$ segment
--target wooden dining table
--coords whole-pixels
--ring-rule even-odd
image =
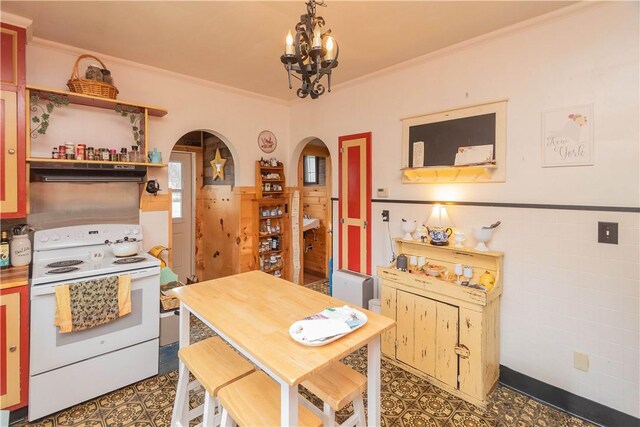
[[[180,348],[190,344],[190,314],[194,315],[258,367],[280,384],[281,395],[281,426],[295,426],[298,422],[298,385],[310,376],[367,344],[368,414],[368,425],[375,426],[380,425],[380,378],[381,356],[380,335],[396,324],[393,320],[356,306],[259,271],[253,271],[173,289],[180,302]],[[346,304],[367,314],[367,324],[340,338],[323,346],[307,346],[295,341],[289,334],[289,328],[295,322],[330,307],[338,307]]]

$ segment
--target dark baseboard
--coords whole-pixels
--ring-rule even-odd
[[[600,425],[614,427],[636,427],[640,426],[640,419],[576,395],[567,391],[548,384],[513,370],[500,364],[500,383],[523,393],[543,402],[551,405],[582,418]]]
[[[28,412],[28,408],[26,405],[25,407],[12,411],[10,411],[9,418],[9,425],[11,425],[15,424],[19,422],[22,423],[27,421]]]

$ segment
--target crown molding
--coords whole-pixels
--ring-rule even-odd
[[[0,21],[7,24],[12,25],[26,29],[26,42],[30,43],[33,37],[33,32],[32,28],[33,20],[17,15],[11,13],[5,12],[0,12]]]
[[[288,101],[225,85],[156,67],[132,61],[102,53],[76,47],[56,42],[38,37],[34,37],[31,45],[35,47],[40,47],[53,50],[72,55],[91,54],[95,55],[110,62],[151,72],[155,74],[162,74],[169,77],[191,82],[195,84],[234,94],[256,99],[271,103],[285,106],[289,106],[290,102]]]

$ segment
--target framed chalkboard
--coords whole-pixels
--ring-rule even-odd
[[[438,168],[442,169],[466,166],[493,165],[492,176],[485,178],[489,181],[504,180],[504,170],[499,173],[500,166],[504,168],[506,136],[506,100],[505,100],[403,119],[403,124],[402,169]]]

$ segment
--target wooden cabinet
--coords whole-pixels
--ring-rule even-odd
[[[256,161],[256,199],[271,198],[280,198],[284,197],[285,191],[285,180],[284,167],[282,162],[278,162],[275,166],[271,165],[267,160],[263,161]]]
[[[123,101],[87,95],[32,86],[27,86],[26,98],[27,102],[27,109],[31,110],[31,100],[44,101],[65,99],[69,104],[118,111],[125,111],[135,115],[134,119],[123,117],[126,122],[130,122],[132,127],[136,126],[140,141],[139,149],[142,154],[140,161],[136,162],[122,161],[117,162],[106,160],[76,160],[54,159],[41,156],[32,156],[31,152],[30,135],[36,132],[30,128],[27,137],[27,161],[34,162],[76,163],[93,164],[117,164],[151,166],[162,167],[167,163],[151,163],[147,162],[148,146],[148,116],[163,117],[168,113],[162,108]],[[57,112],[55,107],[51,113],[52,121]],[[136,142],[132,135],[132,143]],[[60,145],[64,145],[64,141],[60,141]]]
[[[429,262],[441,265],[451,272],[457,263],[473,267],[472,283],[478,283],[480,275],[488,271],[496,277],[495,287],[489,291],[471,288],[420,273],[404,272],[391,267],[378,267],[378,276],[382,279],[381,302],[382,314],[397,321],[397,327],[382,335],[382,353],[393,362],[408,370],[428,379],[436,385],[467,401],[486,408],[489,393],[496,384],[499,374],[499,298],[502,292],[502,254],[498,252],[481,252],[470,249],[461,249],[398,239],[396,243],[398,253],[423,257]]]
[[[29,351],[28,346],[29,338],[28,323],[29,325],[28,306],[29,302],[28,267],[20,267],[3,270],[0,286],[0,409],[7,410],[14,410],[26,406],[28,397],[28,365]]]
[[[11,218],[20,218],[26,215],[25,134],[25,29],[1,23],[0,24],[0,159],[0,217],[4,219]]]
[[[269,273],[277,277],[285,277],[285,233],[288,223],[288,216],[286,210],[285,199],[264,199],[255,201],[255,211],[257,215],[254,223],[258,225],[258,232],[255,240],[257,243],[257,257],[259,270]]]

